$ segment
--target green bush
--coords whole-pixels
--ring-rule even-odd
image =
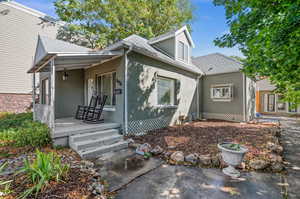
[[[46,125],[39,122],[32,121],[32,113],[22,113],[18,114],[10,114],[6,115],[0,119],[0,145],[11,145],[19,147],[28,146],[36,147],[40,147],[50,143],[51,139],[50,136],[49,129]]]
[[[21,194],[20,198],[26,198],[34,193],[35,193],[35,198],[39,192],[48,185],[50,181],[54,181],[58,182],[63,180],[66,176],[69,170],[69,166],[65,164],[62,164],[61,160],[56,154],[52,152],[48,153],[44,153],[37,150],[36,153],[36,158],[32,163],[28,160],[24,160],[24,166],[20,171],[20,173],[24,173],[29,181],[29,182],[34,185]]]
[[[1,181],[0,179],[0,193],[4,194],[5,195],[10,193],[11,192],[10,187],[10,185],[11,181]],[[1,175],[1,171],[2,173],[5,167],[6,167],[7,163],[3,163],[5,164],[0,165],[0,173]]]

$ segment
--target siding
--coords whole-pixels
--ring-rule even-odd
[[[27,71],[32,65],[36,47],[38,35],[39,34],[54,38],[56,37],[57,27],[52,24],[41,24],[41,21],[38,17],[22,11],[18,9],[8,6],[9,3],[0,3],[0,10],[7,9],[11,11],[6,15],[0,17],[0,89],[0,93],[30,93],[32,89],[32,84],[31,75],[26,73]]]
[[[166,54],[173,58],[175,57],[175,37],[172,37],[172,38],[165,40],[155,44],[154,46],[158,47],[160,49],[165,53],[168,53]]]
[[[153,129],[165,127],[176,123],[179,115],[184,115],[191,119],[197,119],[197,80],[195,75],[177,69],[172,66],[136,53],[131,53],[128,58],[129,59],[128,68],[128,123],[129,133],[136,134],[141,134]],[[177,106],[167,107],[160,107],[155,104],[157,96],[156,89],[156,75],[175,79],[178,83],[176,87],[177,99]]]
[[[202,79],[202,99],[201,103],[202,107],[203,117],[206,118],[220,119],[236,121],[243,121],[243,75],[239,71],[235,73],[231,73],[215,75],[204,76]],[[233,100],[229,102],[215,101],[211,100],[211,92],[210,90],[211,86],[217,84],[233,84]]]

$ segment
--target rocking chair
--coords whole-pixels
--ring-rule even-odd
[[[75,119],[82,120],[84,120],[84,118],[88,109],[91,108],[95,108],[97,105],[99,100],[99,96],[93,95],[90,100],[90,102],[88,106],[80,105],[78,105],[75,117]]]
[[[103,96],[98,98],[99,102],[99,105],[96,107],[90,107],[88,108],[84,117],[84,122],[87,123],[100,123],[104,121],[104,119],[100,119],[101,117],[102,112],[108,96],[107,95],[103,95]]]

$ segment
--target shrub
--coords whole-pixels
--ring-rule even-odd
[[[9,194],[11,192],[10,187],[10,185],[11,181],[1,181],[0,179],[0,196],[3,195]],[[5,163],[1,165],[0,166],[0,173],[3,172],[4,168],[6,167],[6,163]]]
[[[69,166],[64,164],[62,164],[61,160],[56,154],[52,152],[48,153],[44,153],[37,150],[36,153],[36,159],[31,163],[28,159],[24,161],[24,166],[20,171],[20,173],[24,173],[27,177],[27,179],[33,186],[21,194],[20,198],[25,198],[34,193],[35,193],[35,198],[39,192],[48,185],[50,181],[54,181],[58,182],[63,180],[66,176],[69,170]]]
[[[18,147],[29,146],[36,147],[40,147],[50,143],[51,140],[49,132],[49,128],[46,125],[39,122],[32,121],[32,113],[22,113],[20,114],[9,114],[0,119],[0,145],[13,145]]]

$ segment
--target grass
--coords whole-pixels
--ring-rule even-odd
[[[51,140],[48,127],[44,124],[32,120],[32,113],[22,113],[18,114],[6,113],[0,113],[0,146],[13,146],[20,147],[27,146],[36,147],[40,147],[50,143]]]

